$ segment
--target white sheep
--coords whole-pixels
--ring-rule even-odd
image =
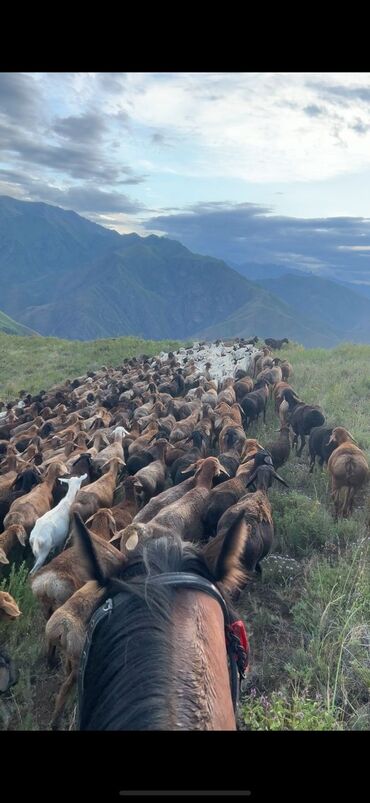
[[[68,490],[66,496],[60,501],[58,505],[46,513],[37,520],[31,532],[29,541],[36,561],[29,575],[34,574],[44,563],[50,552],[53,548],[62,547],[68,534],[70,519],[70,509],[81,486],[82,482],[89,476],[86,474],[78,477],[73,477],[69,479],[59,478],[59,481],[68,485]]]

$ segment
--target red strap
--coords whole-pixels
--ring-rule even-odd
[[[238,656],[238,665],[241,664],[240,668],[242,672],[246,672],[249,662],[249,653],[250,649],[248,637],[246,629],[243,620],[237,620],[228,627],[228,631],[232,633],[234,637],[238,640],[239,644],[244,652],[242,660],[240,654]]]

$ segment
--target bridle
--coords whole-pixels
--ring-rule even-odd
[[[225,631],[225,639],[229,663],[229,671],[232,701],[235,714],[239,703],[240,684],[247,670],[249,661],[249,644],[246,629],[242,620],[232,621],[229,608],[219,589],[209,579],[193,573],[181,572],[168,572],[148,576],[146,582],[151,585],[176,587],[201,591],[214,598],[220,605],[223,612]],[[89,623],[80,663],[78,678],[78,723],[81,721],[82,700],[84,689],[84,677],[94,633],[97,626],[105,617],[109,618],[116,609],[126,601],[129,591],[122,591],[107,599],[94,613]]]

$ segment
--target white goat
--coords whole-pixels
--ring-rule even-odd
[[[70,519],[70,509],[81,486],[82,482],[89,476],[85,474],[78,477],[73,477],[69,479],[59,478],[59,481],[68,485],[68,490],[66,496],[60,501],[58,505],[46,513],[37,520],[31,532],[29,541],[36,561],[29,575],[34,574],[44,563],[50,552],[53,548],[62,547],[65,540],[68,534]]]

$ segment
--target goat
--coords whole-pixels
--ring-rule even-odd
[[[23,548],[26,544],[27,534],[22,524],[14,524],[8,526],[0,536],[0,564],[8,564],[9,562],[8,556],[13,549],[20,543]]]
[[[242,562],[248,571],[254,571],[261,575],[262,573],[260,562],[269,552],[271,548],[274,532],[271,506],[267,494],[267,490],[271,485],[274,478],[287,487],[287,483],[278,475],[272,466],[264,465],[258,467],[247,481],[246,488],[255,483],[257,491],[245,495],[234,505],[226,510],[218,522],[216,537],[222,539],[235,528],[239,531],[248,531]]]
[[[155,517],[145,524],[135,521],[123,531],[120,549],[124,551],[127,540],[133,535],[137,535],[138,539],[148,537],[158,536],[169,530],[178,534],[185,540],[197,541],[203,539],[204,529],[202,516],[207,499],[212,486],[213,478],[222,471],[226,473],[215,456],[198,461],[195,477],[195,487],[190,490],[182,497],[158,512]]]
[[[80,553],[77,546],[73,544],[55,557],[45,566],[38,570],[30,579],[30,583],[33,593],[39,602],[46,619],[49,619],[53,612],[62,605],[80,588],[90,579],[85,563],[80,561]],[[109,569],[114,561],[114,555],[119,551],[99,535],[90,531],[90,535],[99,558],[105,565]]]
[[[111,507],[118,473],[123,465],[123,461],[118,458],[114,458],[104,465],[110,468],[100,478],[86,488],[79,491],[72,506],[72,512],[77,512],[85,521],[91,516],[101,507]]]
[[[4,527],[7,528],[13,524],[22,525],[27,533],[30,533],[37,520],[45,513],[50,510],[53,499],[53,489],[56,478],[60,475],[67,473],[64,463],[54,463],[48,469],[44,481],[32,489],[30,492],[13,502],[8,513],[4,519]]]
[[[259,415],[263,412],[263,418],[264,424],[266,419],[266,408],[269,395],[269,386],[267,381],[263,379],[260,387],[255,386],[255,389],[246,396],[244,398],[241,403],[242,408],[245,416],[245,428],[247,429],[249,424],[253,421],[259,419]]]
[[[215,534],[218,522],[220,518],[228,507],[235,504],[245,493],[246,489],[246,483],[248,479],[254,471],[254,464],[248,465],[241,464],[237,470],[236,476],[215,487],[211,490],[204,509],[203,516],[203,521],[207,535]],[[255,456],[262,448],[255,439],[250,439],[246,444],[245,454]]]
[[[318,405],[299,403],[293,400],[288,417],[289,422],[294,434],[292,447],[296,446],[298,458],[302,454],[306,441],[305,436],[310,434],[312,428],[321,426],[325,421],[325,417],[321,409]],[[301,445],[298,450],[298,438],[301,437]],[[288,391],[285,391],[285,396],[287,395]]]
[[[60,501],[58,505],[51,510],[47,512],[37,520],[31,532],[29,541],[33,554],[36,559],[35,563],[30,573],[31,576],[44,564],[51,550],[63,546],[68,533],[70,516],[70,510],[83,481],[87,478],[87,474],[77,477],[73,477],[69,479],[59,478],[60,482],[66,484],[68,488],[66,496]]]
[[[329,443],[329,439],[333,431],[333,427],[327,426],[317,426],[312,429],[309,436],[309,442],[310,464],[309,473],[312,473],[315,465],[316,455],[319,459],[319,465],[323,467],[323,464],[328,462],[330,456],[336,447],[335,443]]]
[[[271,338],[265,338],[264,343],[268,346],[273,350],[280,350],[282,347],[284,343],[289,343],[289,340],[286,338],[279,340]]]
[[[288,459],[290,454],[290,428],[286,425],[280,426],[280,435],[277,441],[267,443],[266,447],[272,458],[274,468],[277,469],[281,467]]]
[[[346,517],[352,513],[355,492],[364,485],[369,476],[369,466],[364,453],[356,444],[351,434],[344,427],[335,427],[328,442],[337,445],[327,462],[332,485],[331,489],[334,502],[335,518]],[[344,495],[340,494],[344,488]]]
[[[104,597],[105,591],[93,580],[89,580],[78,590],[60,607],[54,612],[46,623],[45,632],[47,648],[47,660],[50,667],[54,666],[56,649],[60,649],[64,657],[67,676],[62,685],[57,696],[51,723],[52,730],[57,730],[68,697],[77,679],[79,666],[86,635],[87,625],[92,615]]]

